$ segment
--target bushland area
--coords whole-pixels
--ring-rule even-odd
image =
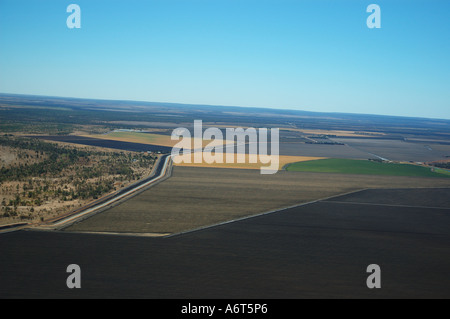
[[[5,135],[0,137],[0,197],[1,203],[0,224],[12,223],[18,220],[37,221],[58,215],[69,210],[77,208],[90,201],[112,192],[150,174],[152,168],[156,158],[155,154],[120,151],[116,151],[84,146],[66,145],[62,143],[50,143],[35,139]]]

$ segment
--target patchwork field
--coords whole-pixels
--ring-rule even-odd
[[[327,298],[450,298],[450,240],[449,189],[386,189],[365,191],[314,203],[169,238],[152,238],[83,234],[60,232],[25,231],[5,234],[0,237],[0,270],[0,298],[181,298],[260,299]],[[65,267],[74,261],[82,267],[82,289],[67,289]],[[374,263],[381,267],[381,289],[367,289],[367,266]],[[439,203],[439,207],[424,207],[433,202]],[[409,207],[400,207],[404,203],[409,203]],[[387,193],[394,195],[386,200]],[[174,309],[174,317],[180,309]]]
[[[146,233],[176,233],[265,212],[365,188],[387,188],[444,187],[450,187],[450,178],[426,178],[397,176],[336,174],[305,172],[293,172],[281,171],[273,175],[262,175],[256,170],[247,170],[189,167],[175,167],[171,178],[162,183],[115,207],[68,228],[67,231]]]
[[[81,135],[85,137],[126,142],[156,145],[171,147],[175,146],[179,141],[171,139],[171,135],[155,134],[151,133],[131,132],[127,132],[115,131],[107,134],[101,135]],[[203,147],[207,145],[213,146],[214,145],[220,145],[223,143],[214,142],[210,140],[198,140],[195,138],[191,138],[191,144],[193,149],[195,143],[199,143]],[[225,143],[228,141],[224,141],[224,145]]]
[[[158,145],[172,147],[178,142],[176,141],[172,141],[170,135],[154,134],[149,133],[131,132],[123,132],[116,131],[106,134],[100,136],[96,135],[91,136],[86,134],[86,137],[93,137],[103,139],[107,139],[120,141],[129,142]]]
[[[440,160],[450,155],[450,145],[443,145],[427,143],[412,143],[399,140],[377,139],[373,138],[369,139],[347,138],[333,138],[333,140],[343,143],[355,149],[374,154],[389,160],[398,161],[407,161],[424,162]]]
[[[280,154],[288,156],[303,156],[322,157],[339,158],[362,159],[374,158],[374,156],[364,151],[353,148],[347,145],[335,145],[313,144],[308,144],[296,142],[292,142],[288,143],[280,143],[279,150]]]
[[[38,135],[42,138],[56,141],[138,152],[140,156],[149,156],[148,152],[169,153],[178,141],[171,141],[170,132],[178,127],[187,127],[191,133],[195,119],[202,119],[205,127],[235,127],[280,128],[280,167],[293,162],[291,170],[269,175],[260,175],[260,163],[250,163],[248,154],[244,164],[185,164],[174,167],[170,178],[124,202],[62,230],[24,229],[4,228],[0,237],[0,298],[180,298],[262,299],[277,298],[450,298],[450,173],[442,168],[430,169],[418,166],[367,162],[368,159],[385,158],[393,161],[412,162],[448,161],[450,157],[450,124],[449,120],[392,117],[217,106],[123,101],[109,101],[0,94],[0,129],[4,137]],[[86,180],[97,189],[108,184],[120,189],[135,177],[120,181],[114,172],[108,178],[101,172],[90,178],[102,162],[106,171],[113,167],[105,154],[87,164],[85,156],[80,156],[79,169],[54,170],[59,176],[43,185],[42,174],[5,182],[7,193],[1,201],[18,211],[33,199],[35,206],[44,201],[46,190],[61,205],[82,193],[76,187]],[[68,289],[66,267],[74,262],[82,268],[82,289]],[[367,265],[376,263],[381,267],[382,289],[367,289]],[[0,164],[13,168],[22,155],[2,147],[0,151]],[[45,153],[25,152],[24,172],[47,158]],[[132,155],[125,163],[138,166],[135,174],[151,167]],[[170,317],[179,317],[179,309],[173,307],[165,314]],[[210,145],[210,140],[197,141],[202,146]],[[272,316],[276,309],[270,308]]]
[[[135,143],[131,142],[122,141],[88,137],[84,136],[67,135],[49,136],[31,136],[45,140],[84,145],[113,149],[126,151],[139,152],[155,152],[168,153],[172,150],[170,147],[152,144]]]
[[[353,174],[385,175],[396,176],[436,177],[448,177],[449,175],[440,171],[435,169],[432,172],[431,168],[417,165],[379,162],[364,160],[336,159],[319,159],[321,160],[306,161],[289,164],[286,169],[289,171],[314,172],[332,173]]]
[[[343,130],[333,130],[317,129],[313,130],[303,129],[294,129],[284,128],[283,130],[300,132],[301,133],[312,135],[332,135],[344,137],[378,137],[386,135],[384,134],[386,133],[375,132],[365,131]]]
[[[239,164],[238,159],[239,155],[234,153],[233,163],[226,163],[226,154],[218,153],[213,155],[221,159],[222,163],[216,162],[209,163],[204,160],[200,163],[195,163],[194,153],[187,157],[190,161],[188,162],[183,161],[178,164],[175,164],[175,166],[191,167],[199,167],[222,168],[247,169],[261,169],[261,167],[269,167],[271,164],[271,162],[265,163],[262,162],[260,157],[256,156],[254,158],[251,162],[251,155],[247,154],[243,154],[241,162],[244,162]],[[319,159],[323,159],[323,157],[294,156],[293,156],[280,155],[278,158],[278,169],[281,170],[286,165],[297,162],[318,160]],[[174,157],[174,161],[181,160],[181,156]],[[209,154],[205,154],[201,153],[202,155],[209,156]],[[273,160],[275,161],[275,157]]]

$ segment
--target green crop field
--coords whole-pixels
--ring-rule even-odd
[[[450,177],[448,174],[444,174],[439,171],[434,172],[429,168],[421,166],[408,164],[384,163],[366,160],[336,159],[323,159],[317,160],[293,163],[286,167],[287,171],[317,172],[332,173],[355,174],[383,175],[400,176],[431,177]]]
[[[434,169],[435,172],[446,175],[450,176],[450,170],[436,167]]]

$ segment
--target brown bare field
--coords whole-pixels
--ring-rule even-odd
[[[312,201],[365,188],[401,188],[432,187],[450,187],[450,179],[375,176],[280,171],[273,175],[262,175],[256,170],[246,170],[190,167],[175,167],[171,178],[122,204],[68,228],[69,231],[142,233],[176,233],[232,220],[298,204]]]

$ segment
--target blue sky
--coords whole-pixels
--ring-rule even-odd
[[[0,92],[92,98],[297,109],[313,111],[363,113],[441,118],[450,119],[450,21],[450,1],[440,0],[417,1],[413,0],[366,1],[362,0],[313,0],[309,1],[267,0],[158,0],[151,1],[98,0],[0,0]],[[368,29],[366,7],[373,2],[381,7],[381,29]],[[67,29],[67,5],[77,3],[81,9],[81,29]]]

